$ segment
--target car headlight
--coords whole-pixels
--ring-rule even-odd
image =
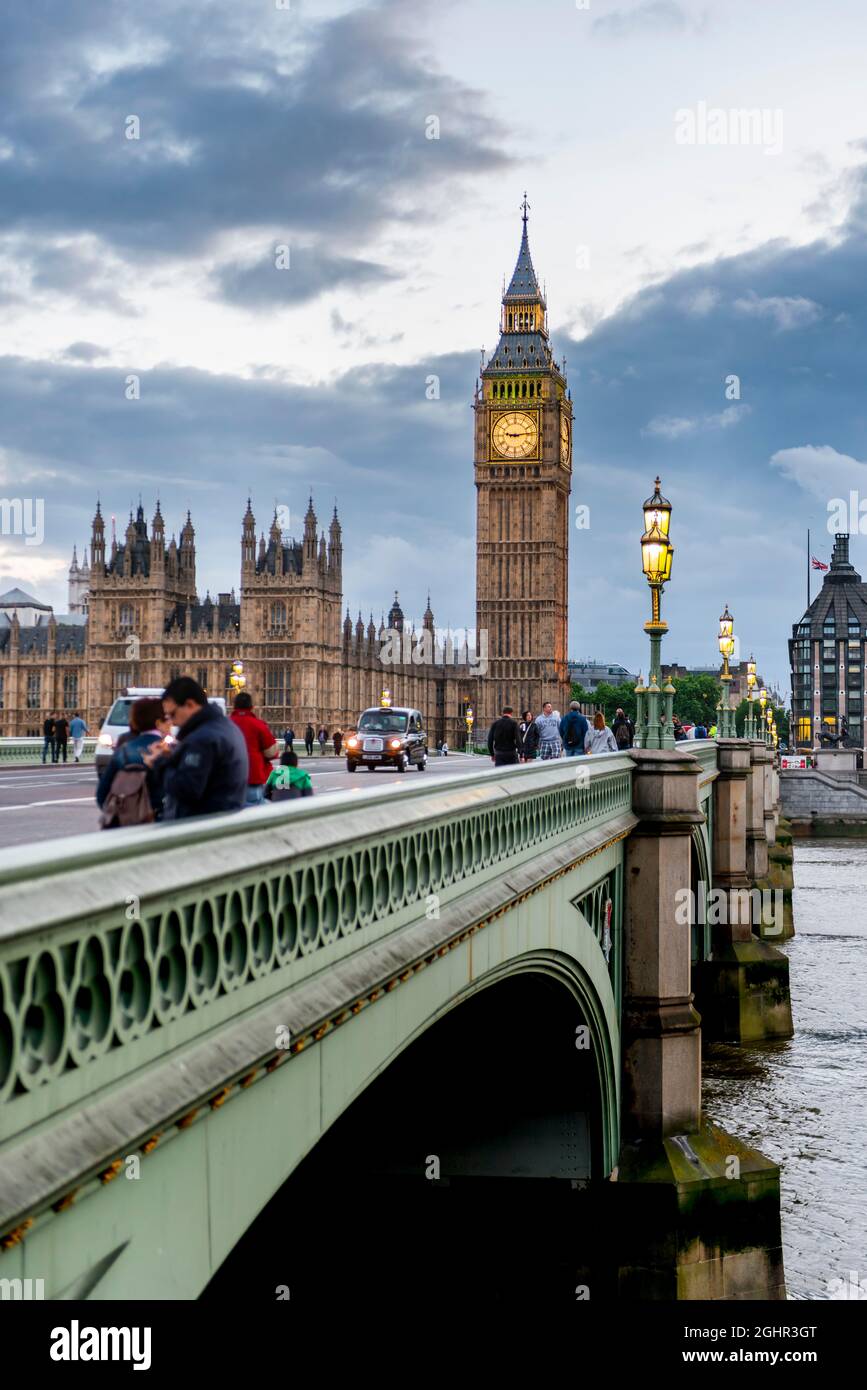
[[[351,748],[356,748],[358,745],[358,739],[355,737],[350,737],[347,742],[347,746]]]
[[[98,737],[98,745],[101,747],[113,747],[113,741],[111,735],[107,733],[101,733]]]
[[[401,740],[395,738],[390,740],[389,746],[395,750],[400,749],[401,745]]]

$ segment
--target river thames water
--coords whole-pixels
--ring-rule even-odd
[[[784,1260],[789,1298],[812,1300],[847,1297],[841,1290],[855,1281],[867,1298],[867,942],[867,840],[795,840],[794,937],[782,947],[790,961],[790,981],[795,1034],[792,1041],[737,1049],[716,1043],[708,1048],[704,1066],[704,1104],[709,1118],[781,1165]]]

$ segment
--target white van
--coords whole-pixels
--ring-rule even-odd
[[[108,713],[99,733],[95,753],[95,763],[97,776],[101,776],[112,756],[122,735],[129,732],[129,714],[132,704],[138,699],[146,697],[159,698],[163,695],[163,688],[128,687],[115,701]],[[208,697],[209,703],[217,705],[225,715],[227,702],[221,697]]]

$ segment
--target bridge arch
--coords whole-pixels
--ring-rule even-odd
[[[446,1263],[443,1251],[458,1209],[471,1225],[478,1218],[492,1247],[498,1246],[492,1212],[502,1198],[515,1220],[513,1247],[531,1250],[534,1232],[562,1230],[564,1263],[582,1254],[572,1248],[576,1223],[584,1230],[596,1220],[590,1186],[609,1175],[618,1144],[618,1034],[611,1032],[608,1006],[582,964],[566,952],[538,948],[508,959],[455,992],[448,1003],[409,1026],[382,1066],[374,1069],[286,1176],[229,1251],[203,1296],[221,1300],[240,1287],[263,1296],[285,1276],[301,1297],[315,1279],[302,1253],[315,1263],[336,1240],[352,1240],[359,1209],[372,1202],[385,1229],[413,1223],[422,1234],[399,1258],[409,1268],[423,1246],[426,1260]],[[315,1240],[307,1223],[316,1220]]]

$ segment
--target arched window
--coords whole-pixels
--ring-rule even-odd
[[[121,605],[120,609],[119,622],[120,628],[127,630],[133,627],[135,619],[134,607],[130,604],[126,603]]]
[[[280,600],[272,604],[271,611],[271,628],[278,629],[286,627],[286,604]]]

